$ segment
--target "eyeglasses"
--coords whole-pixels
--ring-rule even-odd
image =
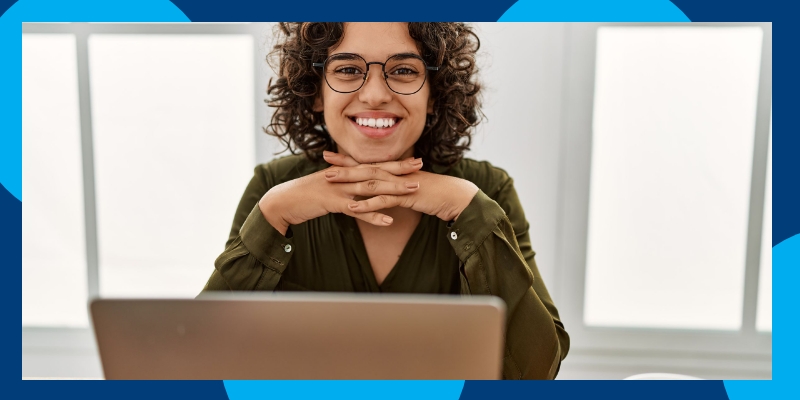
[[[437,71],[440,67],[428,66],[419,55],[408,53],[393,55],[385,62],[368,62],[362,57],[356,54],[348,53],[339,53],[331,56],[321,63],[311,63],[314,68],[323,68],[325,81],[332,90],[341,93],[351,93],[359,90],[367,80],[369,66],[373,64],[381,65],[383,76],[387,85],[393,92],[403,95],[410,95],[419,91],[423,86],[427,78],[427,71]]]

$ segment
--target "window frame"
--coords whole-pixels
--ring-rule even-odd
[[[592,23],[588,24],[569,24],[567,28],[563,90],[565,96],[562,109],[561,166],[559,173],[562,184],[559,194],[557,272],[557,304],[572,343],[571,354],[584,355],[613,352],[621,353],[656,354],[666,352],[685,355],[685,359],[720,358],[724,352],[726,360],[769,362],[771,374],[772,332],[758,332],[755,326],[768,146],[772,89],[772,23]],[[592,131],[597,36],[598,28],[606,26],[639,27],[670,26],[712,27],[755,26],[762,28],[763,36],[754,140],[754,148],[750,195],[742,327],[737,331],[587,326],[583,321],[584,311],[586,256],[587,251]]]
[[[266,88],[269,78],[263,62],[269,49],[262,39],[266,24],[239,23],[217,24],[210,23],[140,24],[98,23],[22,23],[22,34],[72,34],[76,41],[82,165],[85,234],[87,270],[87,300],[100,298],[96,199],[94,173],[94,155],[88,46],[88,37],[93,34],[127,34],[144,35],[148,34],[205,35],[249,35],[253,38],[254,70],[253,104],[254,110],[253,132],[255,136],[255,155],[257,164],[273,159],[274,146],[263,133],[261,122],[269,119],[268,109],[257,106],[263,103],[266,94],[261,88]],[[70,365],[54,365],[45,369],[55,376],[80,376],[95,377],[102,375],[90,317],[88,327],[39,326],[22,326],[22,376],[31,375],[25,371],[40,371],[43,358],[52,355],[53,360],[68,356],[78,364],[77,370]]]

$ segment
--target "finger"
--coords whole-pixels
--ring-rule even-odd
[[[339,212],[343,213],[350,216],[364,221],[377,226],[388,226],[392,224],[393,220],[391,216],[377,212],[365,212],[361,213],[350,210],[348,206],[349,200],[342,203]]]
[[[423,163],[421,158],[417,159],[412,158],[399,161],[393,161],[381,163],[377,163],[372,166],[377,167],[394,175],[404,175],[409,174],[418,170],[422,167]],[[363,163],[361,167],[364,167]]]
[[[395,175],[382,169],[379,166],[366,165],[356,168],[341,168],[335,167],[330,169],[325,172],[326,179],[330,182],[358,182],[372,180],[379,180],[393,182],[402,179]]]
[[[323,151],[323,156],[325,160],[329,163],[333,165],[345,167],[355,167],[361,165],[351,157],[346,155],[332,152],[328,151]]]
[[[346,214],[353,217],[364,221],[377,226],[388,226],[392,224],[393,220],[390,216],[383,214],[375,212],[358,213],[356,212],[349,212]]]
[[[391,182],[374,179],[373,180],[363,181],[355,183],[349,188],[348,193],[361,196],[370,197],[382,194],[397,195],[402,195],[414,192],[419,189],[419,182]]]
[[[403,160],[366,164],[361,164],[349,156],[342,154],[332,152],[324,151],[323,156],[327,162],[333,165],[345,167],[353,167],[357,166],[366,167],[377,167],[382,169],[395,175],[405,175],[421,169],[423,163],[421,158],[417,159],[410,157]]]
[[[398,206],[407,208],[411,208],[413,204],[410,197],[405,195],[400,196],[394,195],[379,195],[368,199],[354,202],[350,202],[348,206],[350,210],[358,213],[373,212],[378,210],[396,207]]]

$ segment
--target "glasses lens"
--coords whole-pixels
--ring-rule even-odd
[[[407,94],[418,92],[425,82],[426,74],[426,70],[424,62],[420,59],[412,56],[403,55],[399,55],[391,58],[387,61],[385,70],[387,83],[391,89],[398,93]]]
[[[352,92],[358,90],[363,83],[367,68],[366,62],[358,56],[349,54],[344,54],[331,57],[328,61],[325,68],[325,76],[326,80],[332,89],[339,92]]]

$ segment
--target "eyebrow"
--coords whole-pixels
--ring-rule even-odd
[[[414,53],[410,52],[402,52],[404,53],[399,53],[393,54],[388,56],[387,59],[394,57],[408,58],[415,57],[421,57],[421,55],[419,54]],[[343,54],[352,55],[356,55],[365,59],[366,61],[366,57],[364,55],[357,53],[345,52],[341,52],[343,53],[336,53],[329,55],[332,56]]]

